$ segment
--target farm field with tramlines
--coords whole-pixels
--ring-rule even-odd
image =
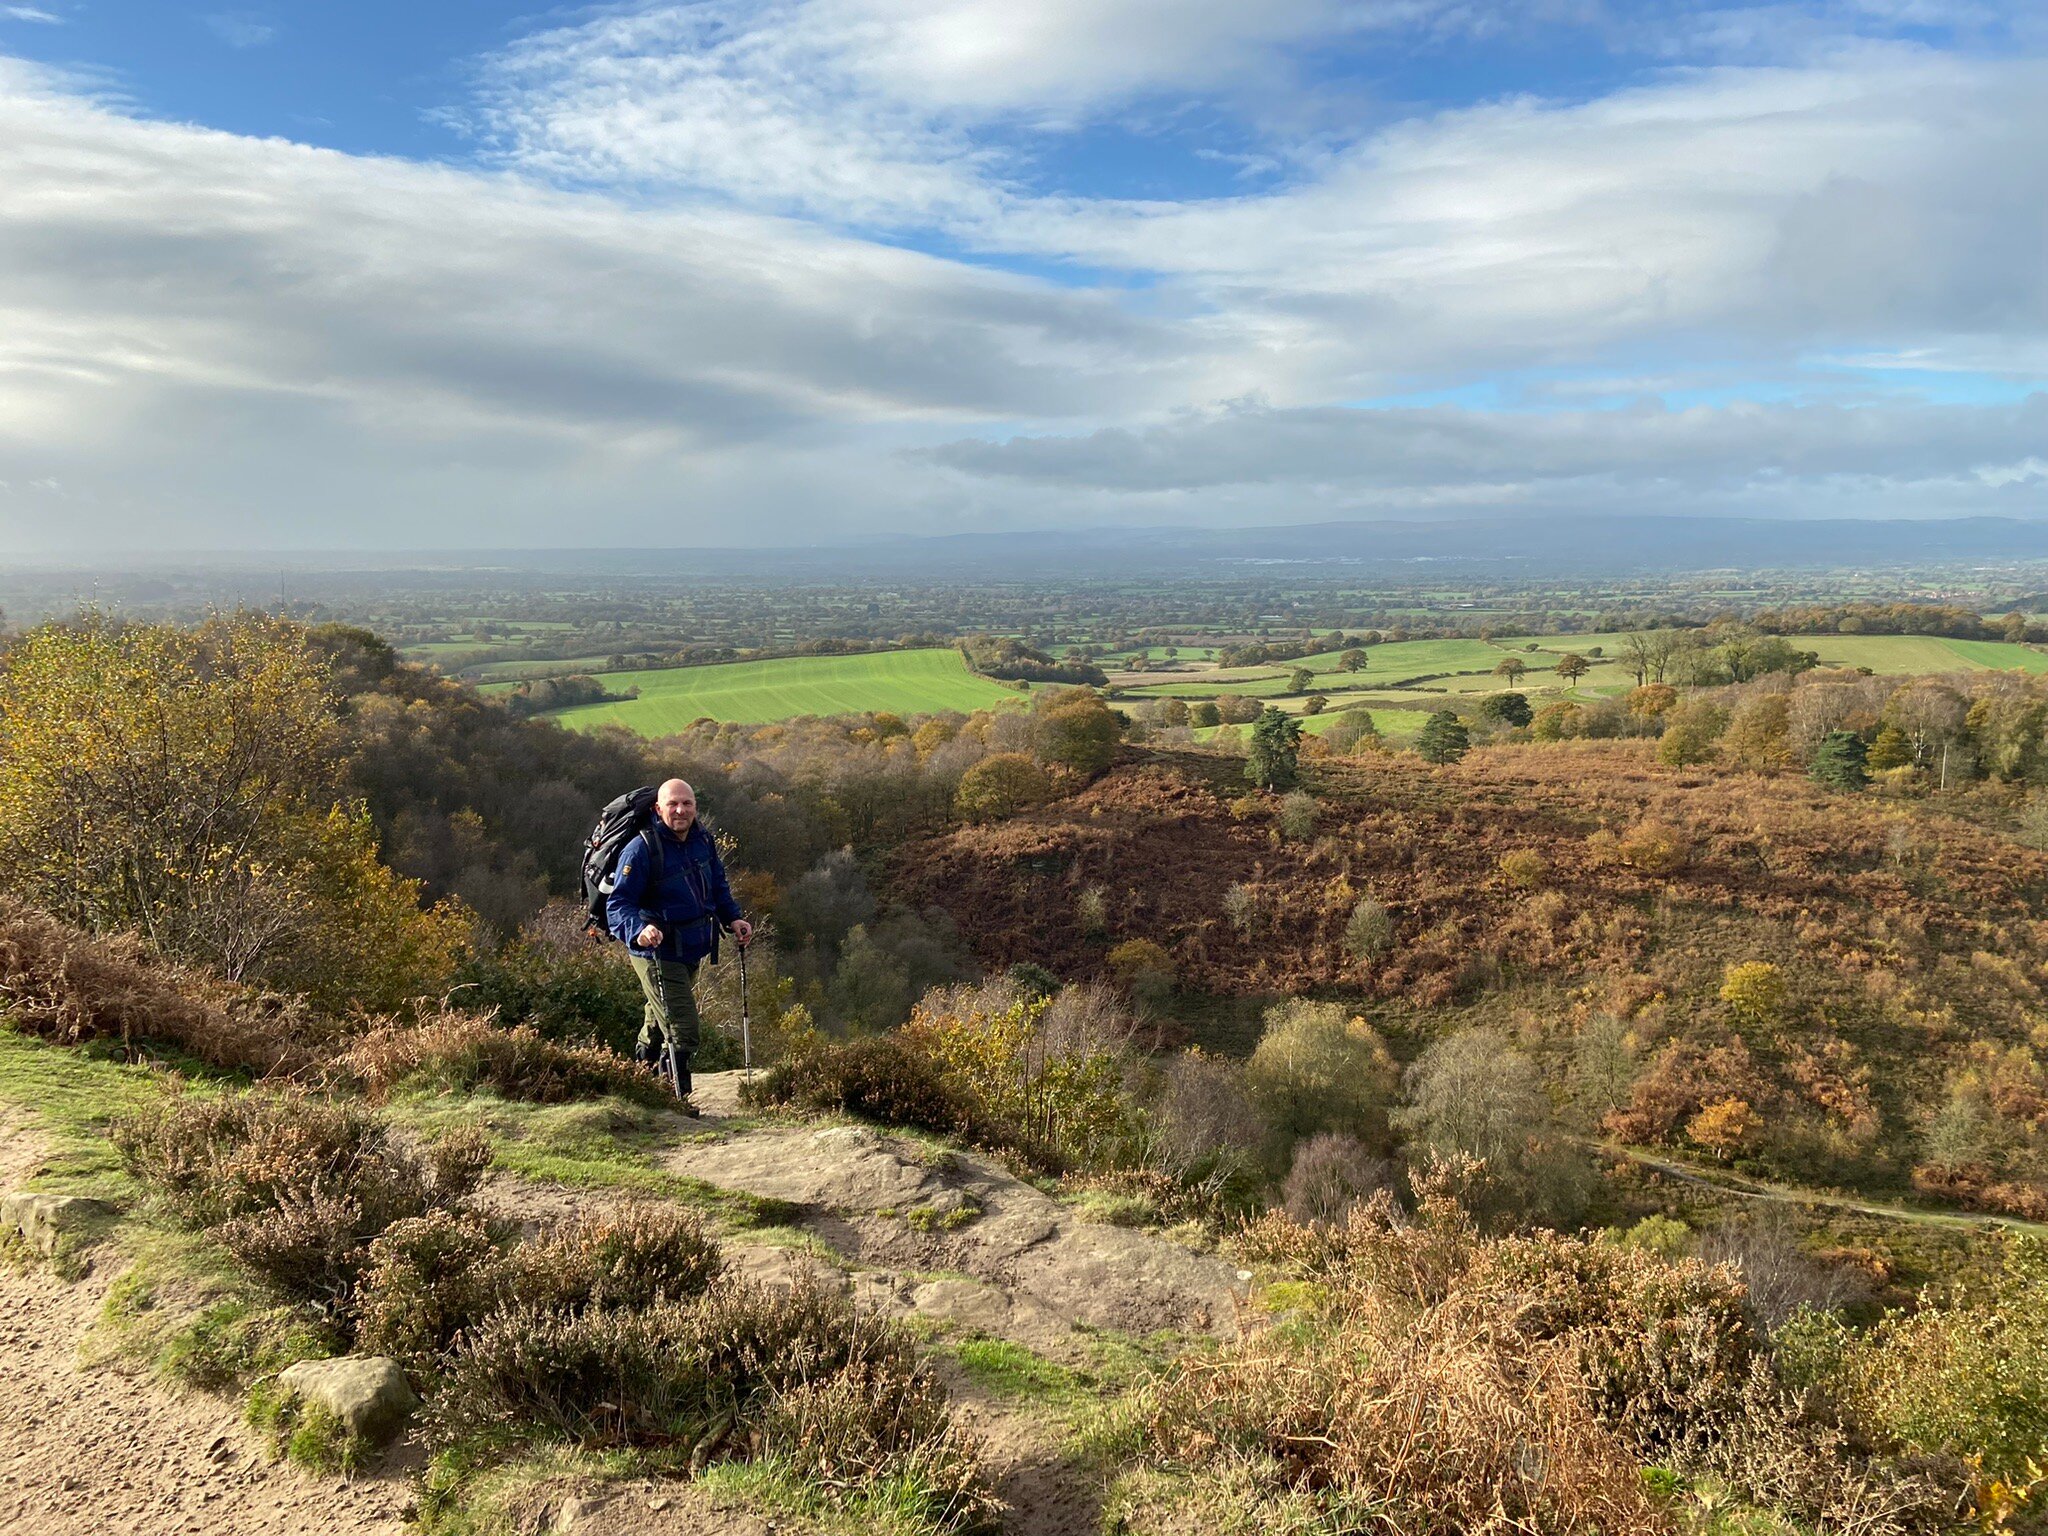
[[[640,690],[637,698],[574,706],[549,717],[578,730],[618,724],[646,737],[668,734],[702,718],[739,722],[771,722],[802,716],[884,710],[907,714],[990,708],[1021,699],[1020,689],[972,674],[958,650],[933,649],[828,657],[803,657],[595,675],[608,691]],[[483,691],[509,691],[509,684]]]

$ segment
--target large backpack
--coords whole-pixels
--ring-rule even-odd
[[[594,939],[610,936],[605,905],[616,883],[616,866],[623,849],[638,834],[652,827],[657,788],[646,785],[616,798],[603,808],[597,823],[582,847],[582,891],[586,906],[586,930]],[[659,839],[650,839],[658,877],[661,852]]]

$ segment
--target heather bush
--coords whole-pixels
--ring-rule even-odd
[[[336,1307],[348,1300],[368,1260],[368,1244],[397,1221],[459,1206],[479,1181],[491,1157],[482,1133],[457,1133],[420,1154],[403,1147],[367,1109],[296,1093],[251,1092],[202,1099],[176,1096],[116,1122],[111,1135],[127,1166],[186,1221],[209,1230],[243,1266],[295,1297]]]
[[[502,1259],[485,1225],[472,1213],[441,1210],[396,1221],[370,1244],[354,1308],[357,1347],[362,1353],[387,1355],[399,1361],[416,1383],[437,1375],[440,1358],[460,1331],[488,1311],[501,1290]]]
[[[943,1135],[972,1134],[973,1114],[967,1099],[946,1080],[936,1063],[892,1034],[857,1037],[836,1043],[815,1034],[794,1044],[784,1060],[742,1088],[743,1099],[752,1104],[781,1105],[819,1112],[842,1112],[881,1124],[904,1126]]]
[[[654,1104],[667,1097],[658,1078],[649,1070],[599,1045],[559,1043],[526,1026],[504,1027],[491,1018],[445,1010],[415,1023],[383,1025],[358,1039],[339,1059],[338,1076],[377,1098],[402,1085],[442,1092],[468,1093],[487,1088],[506,1098],[548,1104],[615,1094]]]
[[[697,1216],[672,1206],[648,1202],[630,1202],[619,1208],[572,1218],[518,1245],[507,1256],[502,1287],[507,1299],[566,1312],[582,1310],[629,1310],[702,1295],[725,1271],[723,1256]]]
[[[1199,1469],[1248,1468],[1257,1494],[1335,1525],[1347,1511],[1370,1509],[1383,1529],[1651,1533],[1669,1529],[1638,1476],[1632,1451],[1598,1419],[1569,1340],[1532,1336],[1515,1319],[1451,1290],[1419,1300],[1398,1287],[1366,1284],[1349,1268],[1321,1271],[1302,1325],[1259,1331],[1221,1352],[1186,1356],[1142,1394],[1136,1422],[1146,1446],[1171,1463]],[[1274,1216],[1266,1224],[1268,1252],[1287,1243],[1274,1230],[1294,1225]],[[1412,1246],[1389,1226],[1380,1232],[1390,1247]],[[1355,1220],[1342,1231],[1362,1234],[1366,1226]]]
[[[635,1447],[679,1457],[690,1466],[755,1454],[773,1456],[826,1489],[848,1490],[910,1473],[935,1499],[928,1513],[957,1526],[985,1521],[995,1509],[976,1472],[972,1446],[952,1427],[943,1391],[916,1360],[911,1338],[896,1325],[854,1310],[837,1291],[804,1279],[786,1292],[734,1281],[692,1301],[664,1301],[639,1309],[562,1312],[520,1303],[496,1312],[463,1335],[425,1420],[430,1443],[443,1448],[460,1443],[471,1460],[552,1443],[595,1449]]]
[[[1305,1315],[1297,1327],[1272,1330],[1172,1377],[1150,1427],[1181,1456],[1256,1455],[1288,1486],[1342,1506],[1413,1510],[1417,1529],[1437,1529],[1427,1515],[1512,1515],[1523,1530],[1664,1529],[1661,1504],[1638,1504],[1637,1466],[1658,1465],[1677,1477],[1710,1479],[1815,1531],[1894,1536],[1947,1529],[1959,1512],[1954,1472],[1870,1456],[1779,1381],[1733,1272],[1692,1259],[1672,1263],[1639,1248],[1552,1233],[1486,1240],[1452,1198],[1456,1169],[1434,1168],[1418,1176],[1418,1215],[1402,1220],[1384,1193],[1354,1207],[1343,1225],[1307,1227],[1275,1212],[1244,1231],[1238,1253],[1313,1282],[1290,1293]],[[1502,1505],[1460,1503],[1480,1495],[1450,1480],[1459,1469],[1475,1469]],[[1503,1442],[1534,1450],[1513,1456]]]

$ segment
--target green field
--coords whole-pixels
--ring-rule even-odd
[[[1375,705],[1369,711],[1381,736],[1391,742],[1405,742],[1418,734],[1436,706],[1419,704],[1413,708],[1389,708]],[[1341,706],[1334,704],[1325,712],[1316,716],[1297,716],[1298,723],[1305,733],[1319,735],[1335,724],[1341,712]],[[1206,742],[1212,740],[1218,732],[1232,727],[1195,727],[1192,733],[1197,741]],[[1248,739],[1251,728],[1248,724],[1235,727],[1243,738]]]
[[[1230,693],[1266,698],[1284,691],[1291,670],[1304,666],[1316,675],[1316,687],[1332,696],[1344,689],[1384,689],[1426,678],[1438,682],[1447,691],[1493,691],[1507,685],[1492,676],[1493,669],[1506,655],[1518,655],[1529,668],[1524,687],[1543,687],[1536,674],[1550,672],[1555,658],[1475,640],[1430,640],[1392,643],[1367,648],[1367,668],[1349,674],[1341,669],[1341,652],[1318,653],[1293,662],[1189,674],[1156,683],[1134,685],[1123,690],[1129,697],[1207,699]]]
[[[1945,672],[2019,669],[2032,673],[2048,671],[2048,653],[2020,644],[1913,636],[1791,636],[1791,644],[1815,651],[1825,665],[1867,667],[1882,675],[1921,675]]]
[[[481,663],[466,670],[464,675],[482,680],[518,679],[533,674],[565,675],[572,673],[592,673],[605,667],[610,657],[600,655],[554,659],[515,659]]]
[[[946,710],[970,711],[1020,702],[1020,690],[970,673],[961,654],[948,648],[852,656],[804,657],[655,670],[595,674],[610,692],[638,687],[640,697],[622,702],[576,706],[548,717],[579,730],[618,724],[649,738],[679,731],[701,718],[748,723],[766,723],[801,716],[889,710],[906,715]],[[484,691],[501,692],[511,685],[489,685]]]
[[[1796,648],[1815,651],[1824,666],[1868,667],[1877,674],[1904,676],[1964,671],[2020,669],[2031,673],[2048,672],[2048,651],[2016,643],[1959,640],[1926,636],[1792,635],[1785,638]],[[1589,647],[1603,646],[1608,662],[1620,661],[1625,636],[1617,632],[1504,639],[1501,643],[1516,648],[1532,642],[1540,646],[1542,653],[1587,652]]]

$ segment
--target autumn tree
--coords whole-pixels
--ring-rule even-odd
[[[1629,713],[1645,721],[1659,721],[1678,700],[1677,689],[1660,682],[1636,686],[1624,699],[1624,706]]]
[[[1348,673],[1355,673],[1368,669],[1368,654],[1361,648],[1353,647],[1345,650],[1341,653],[1339,660],[1341,668]]]
[[[1398,1069],[1385,1043],[1363,1018],[1352,1016],[1341,1004],[1296,998],[1266,1010],[1263,1033],[1246,1068],[1246,1087],[1275,1129],[1291,1140],[1327,1131],[1344,1132],[1380,1148],[1388,1143],[1388,1114],[1398,1081]]]
[[[1288,693],[1297,695],[1305,693],[1313,686],[1314,674],[1310,668],[1298,667],[1291,670],[1288,685]]]
[[[1381,735],[1369,708],[1354,707],[1343,710],[1331,726],[1322,734],[1322,740],[1335,753],[1349,753],[1362,749],[1375,749],[1383,745]]]
[[[1624,636],[1621,645],[1622,665],[1632,673],[1639,688],[1647,684],[1664,682],[1673,658],[1681,647],[1681,636],[1674,630],[1656,630],[1644,632],[1633,632]]]
[[[1054,696],[1048,707],[1034,721],[1034,748],[1041,762],[1064,766],[1090,776],[1106,769],[1113,760],[1121,734],[1121,722],[1100,698],[1081,689]]]
[[[1253,729],[1244,771],[1246,780],[1258,787],[1277,790],[1290,788],[1297,782],[1301,729],[1297,720],[1270,705],[1262,713]]]
[[[1561,700],[1549,704],[1534,714],[1530,722],[1531,735],[1534,740],[1554,742],[1578,736],[1584,711],[1577,703]]]
[[[438,985],[451,967],[463,924],[454,910],[420,911],[417,886],[382,865],[368,813],[343,790],[344,755],[328,675],[299,627],[255,615],[218,618],[196,628],[124,623],[91,613],[29,632],[8,652],[0,677],[0,880],[22,897],[93,933],[135,930],[158,952],[214,966],[228,977],[306,991],[325,1004],[386,1008]]]
[[[1576,653],[1566,653],[1559,657],[1554,670],[1559,679],[1568,685],[1574,684],[1591,670],[1591,663],[1583,656]]]
[[[1510,655],[1502,658],[1493,669],[1493,673],[1508,682],[1511,686],[1517,683],[1527,670],[1527,664],[1519,657]]]
[[[1719,996],[1740,1024],[1750,1028],[1768,1028],[1780,1021],[1787,994],[1786,978],[1780,966],[1764,961],[1749,961],[1731,965],[1725,970]]]
[[[1218,697],[1216,704],[1222,724],[1249,724],[1258,720],[1265,706],[1262,700],[1249,694],[1225,694]]]
[[[1765,771],[1786,766],[1790,761],[1788,695],[1781,693],[1763,693],[1746,695],[1731,711],[1727,728],[1720,740],[1721,751],[1729,762],[1752,771]]]
[[[1464,1157],[1483,1161],[1474,1186],[1463,1192],[1469,1210],[1489,1223],[1548,1222],[1562,1225],[1578,1215],[1585,1203],[1590,1171],[1558,1125],[1538,1067],[1497,1028],[1481,1027],[1461,1031],[1431,1045],[1405,1074],[1410,1105],[1393,1118],[1408,1137],[1412,1151],[1445,1159]]]
[[[1866,766],[1870,772],[1882,772],[1912,766],[1914,760],[1911,746],[1903,730],[1894,724],[1881,727],[1867,755]]]
[[[982,759],[964,772],[956,792],[955,807],[959,814],[970,821],[997,821],[1048,798],[1052,790],[1045,771],[1024,753],[996,753]]]
[[[1728,724],[1728,712],[1716,704],[1703,700],[1690,700],[1669,710],[1665,717],[1665,727],[1658,745],[1659,760],[1670,766],[1688,766],[1707,761],[1713,755],[1715,742]]]

